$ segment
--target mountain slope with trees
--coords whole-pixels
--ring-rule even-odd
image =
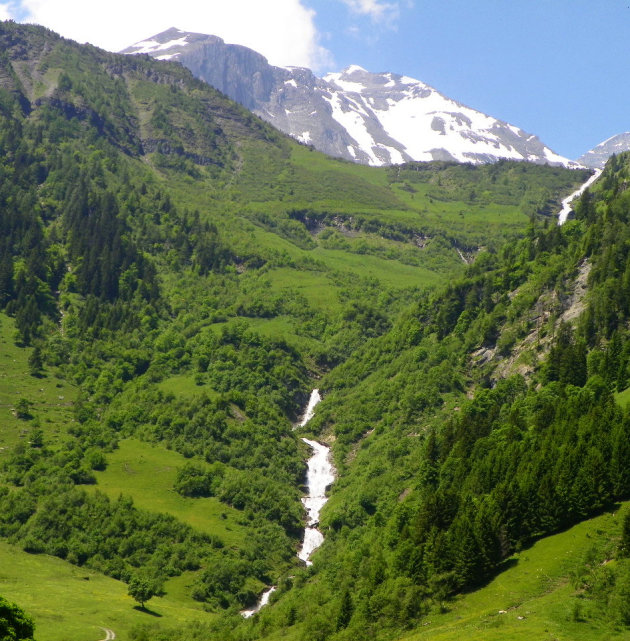
[[[352,638],[418,624],[433,604],[482,583],[499,570],[510,553],[535,539],[605,509],[627,494],[627,420],[610,393],[627,387],[625,271],[625,157],[614,161],[594,192],[583,197],[576,220],[558,229],[551,215],[559,201],[587,177],[587,172],[507,162],[482,167],[422,162],[382,171],[332,160],[295,143],[174,64],[110,54],[63,39],[40,27],[2,23],[0,27],[0,342],[11,377],[1,378],[0,536],[25,551],[52,555],[160,593],[178,581],[197,608],[226,616],[198,634],[220,638],[272,638],[281,630],[311,638]],[[323,518],[327,541],[308,570],[296,558],[304,517],[301,504],[307,449],[291,428],[314,385],[326,393],[310,429],[333,442],[339,476]],[[99,491],[99,480],[123,439],[154,453],[154,445],[173,450],[182,460],[171,487],[150,487],[145,492],[170,492],[179,508],[168,513],[147,509],[147,500]],[[587,261],[590,266],[586,310],[575,328],[555,322],[575,295],[570,282]],[[280,581],[272,604],[249,622],[240,621],[239,609],[251,605],[264,587]],[[217,526],[192,527],[182,506],[196,500],[209,501]],[[529,362],[526,375],[505,378],[498,367],[501,356]]]

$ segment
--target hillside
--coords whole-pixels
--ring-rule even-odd
[[[108,53],[71,42],[39,27],[1,23],[0,92],[0,357],[6,368],[0,380],[0,533],[4,551],[44,578],[51,569],[47,555],[60,558],[59,574],[98,576],[98,598],[115,600],[118,638],[278,638],[360,638],[378,629],[391,636],[421,624],[432,605],[489,580],[515,550],[610,507],[627,493],[626,419],[608,391],[626,389],[626,299],[608,297],[625,283],[625,158],[618,160],[576,208],[576,219],[558,229],[552,213],[589,173],[507,161],[479,167],[449,163],[415,163],[383,170],[334,160],[299,145],[175,64]],[[309,431],[332,443],[339,476],[322,519],[327,541],[307,569],[296,557],[305,518],[301,504],[307,449],[292,428],[314,386],[325,392]],[[165,632],[144,631],[123,585],[144,579],[165,599],[152,601]],[[238,613],[272,583],[280,588],[267,608],[247,622]],[[1,573],[0,594],[17,602],[29,593],[28,581]],[[583,299],[587,321],[570,331],[554,321]],[[70,580],[66,591],[51,590],[46,608],[63,610],[82,584]],[[201,624],[191,631],[175,630],[177,602],[194,611]],[[570,279],[585,272],[584,259],[590,266],[587,300]],[[509,361],[529,369],[503,383]],[[536,503],[532,484],[542,478],[549,491]],[[549,459],[563,462],[549,477],[541,474]],[[557,369],[545,364],[549,350],[565,364]],[[67,638],[61,624],[40,638]],[[578,425],[560,420],[586,412]],[[472,517],[479,504],[483,523]]]

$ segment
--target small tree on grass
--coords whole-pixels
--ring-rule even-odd
[[[138,602],[143,609],[145,608],[145,603],[155,595],[155,589],[148,580],[142,577],[138,577],[136,576],[131,579],[129,583],[128,593],[134,600]]]
[[[16,415],[18,419],[27,420],[33,418],[31,411],[32,403],[28,399],[24,398],[20,398],[16,405]]]
[[[30,375],[38,378],[42,376],[43,360],[40,346],[36,345],[30,355],[28,359],[28,363]]]

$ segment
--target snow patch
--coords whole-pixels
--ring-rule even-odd
[[[367,130],[364,119],[361,115],[354,111],[345,111],[342,107],[341,100],[337,94],[333,94],[330,98],[323,96],[331,106],[333,118],[344,127],[351,137],[357,142],[359,146],[368,156],[370,165],[379,166],[383,164],[381,160],[374,155],[373,148],[375,142],[373,138]]]
[[[310,131],[305,131],[301,134],[296,136],[296,139],[304,144],[311,144],[312,139]]]
[[[135,44],[130,47],[138,50],[134,52],[134,54],[152,54],[158,51],[166,50],[172,47],[187,45],[187,35],[177,39],[171,40],[165,43],[159,43],[158,41],[149,39]]]

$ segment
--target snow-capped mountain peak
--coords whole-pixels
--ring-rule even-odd
[[[123,53],[145,53],[159,59],[179,61],[197,75],[293,137],[328,154],[371,165],[397,164],[414,160],[448,160],[477,163],[492,162],[503,158],[572,166],[577,164],[554,153],[536,137],[516,127],[458,103],[419,80],[390,72],[374,74],[355,64],[319,79],[308,69],[297,67],[273,67],[262,55],[245,47],[227,44],[216,36],[185,32],[174,28],[127,48]]]
[[[590,168],[597,169],[602,169],[610,156],[630,150],[630,132],[624,132],[611,137],[600,143],[594,148],[579,158],[577,161]]]

